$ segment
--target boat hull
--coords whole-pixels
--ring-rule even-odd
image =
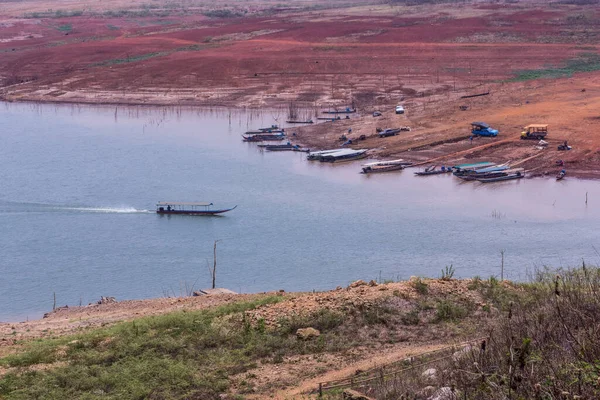
[[[431,171],[427,171],[415,172],[415,175],[420,176],[425,176],[443,174],[447,174],[453,172],[449,169],[444,171],[439,170]]]
[[[381,173],[400,170],[404,169],[406,167],[403,165],[394,165],[392,166],[386,166],[371,168],[373,167],[363,167],[362,169],[364,174],[377,173]]]
[[[352,157],[340,158],[334,158],[325,156],[325,157],[320,159],[321,162],[332,163],[337,163],[348,162],[364,158],[368,157],[367,156],[366,151],[365,153],[357,155]]]
[[[201,216],[212,216],[225,213],[232,210],[236,208],[237,206],[229,209],[207,210],[178,210],[156,209],[156,213],[160,215],[178,215]]]
[[[524,175],[520,174],[518,175],[512,175],[500,177],[492,178],[481,178],[477,179],[479,182],[486,183],[500,182],[503,181],[518,179],[524,178]]]

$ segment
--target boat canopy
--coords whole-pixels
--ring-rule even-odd
[[[201,207],[199,206],[207,207],[213,205],[213,203],[201,202],[159,202],[158,201],[157,206],[190,206],[194,207],[196,206]]]
[[[319,155],[328,154],[345,150],[348,150],[346,149],[333,149],[329,150],[325,150],[317,151],[310,152],[310,155]]]
[[[366,150],[361,149],[361,150],[348,149],[344,149],[337,152],[326,154],[322,156],[325,157],[342,157],[342,156],[358,154],[365,152]]]
[[[474,172],[478,174],[483,174],[491,172],[502,171],[510,169],[508,168],[510,167],[506,164],[502,164],[504,165],[498,165],[477,169]]]
[[[478,168],[495,165],[495,163],[485,161],[487,162],[482,162],[463,164],[453,166],[453,168],[458,169],[474,168]]]
[[[402,159],[396,159],[398,160],[380,161],[363,164],[363,166],[367,167],[374,166],[385,166],[392,165],[405,164],[406,162]]]
[[[486,129],[490,127],[487,123],[481,122],[472,122],[471,125],[477,127],[484,129]]]

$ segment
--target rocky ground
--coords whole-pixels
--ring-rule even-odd
[[[480,321],[488,313],[482,311],[489,307],[481,293],[473,288],[473,280],[429,279],[411,278],[410,281],[379,284],[373,281],[369,282],[357,281],[345,288],[339,287],[332,291],[311,293],[288,293],[282,292],[248,295],[218,295],[178,298],[165,298],[136,301],[111,302],[80,307],[60,308],[47,314],[40,320],[0,324],[0,356],[16,352],[32,340],[64,336],[124,321],[130,321],[143,316],[156,315],[182,310],[204,309],[238,301],[251,300],[261,296],[277,294],[283,301],[247,312],[247,316],[255,325],[264,322],[268,329],[277,329],[281,321],[312,314],[324,310],[350,316],[358,310],[377,310],[382,303],[393,305],[394,313],[408,312],[414,304],[432,302],[448,299],[473,305],[473,310],[469,317]],[[318,383],[344,378],[379,365],[389,364],[420,353],[437,349],[477,335],[477,330],[461,325],[432,324],[426,321],[435,310],[422,312],[422,324],[394,326],[381,325],[357,327],[352,336],[362,337],[364,344],[344,351],[286,357],[275,363],[261,363],[249,373],[231,377],[234,394],[238,389],[248,398],[299,398],[318,387]],[[252,382],[252,388],[248,389],[248,381]]]

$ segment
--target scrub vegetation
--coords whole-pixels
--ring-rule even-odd
[[[430,356],[432,364],[419,368],[422,364],[402,364],[402,372],[355,387],[376,399],[392,399],[408,393],[413,399],[425,398],[423,390],[450,390],[466,399],[534,398],[547,399],[595,398],[599,396],[600,348],[597,339],[600,329],[600,270],[586,266],[575,270],[541,271],[528,283],[516,284],[494,278],[458,280],[450,277],[453,271],[449,266],[439,279],[413,278],[407,282],[374,283],[356,282],[347,288],[321,293],[263,295],[253,299],[201,310],[178,311],[84,331],[78,334],[18,342],[14,352],[0,359],[0,399],[58,398],[117,399],[218,399],[225,394],[231,398],[243,398],[249,393],[268,396],[309,376],[318,376],[360,356],[367,361],[389,346],[447,345],[461,341],[485,338],[481,346],[474,344],[449,357]],[[300,337],[297,330],[310,327],[320,331],[315,337]],[[282,381],[277,371],[293,371],[294,381]],[[298,377],[299,363],[312,362]],[[327,392],[327,398],[339,398],[342,391]],[[437,372],[423,375],[424,368],[434,368]]]
[[[600,345],[598,338],[600,331],[600,269],[583,266],[582,268],[566,270],[547,270],[539,272],[532,283],[521,285],[518,291],[507,292],[497,280],[474,280],[471,288],[479,291],[491,302],[500,306],[500,314],[491,320],[487,328],[488,333],[485,341],[426,366],[431,373],[423,374],[423,369],[415,368],[384,382],[376,382],[361,390],[378,399],[390,399],[403,398],[425,398],[433,392],[446,393],[453,398],[468,399],[600,399]],[[454,303],[445,302],[437,305],[437,315],[441,320],[458,316],[463,312]]]

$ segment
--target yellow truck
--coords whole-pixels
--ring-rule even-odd
[[[523,127],[524,130],[521,133],[521,139],[525,139],[542,140],[547,136],[548,132],[548,125],[544,124],[533,124]]]

